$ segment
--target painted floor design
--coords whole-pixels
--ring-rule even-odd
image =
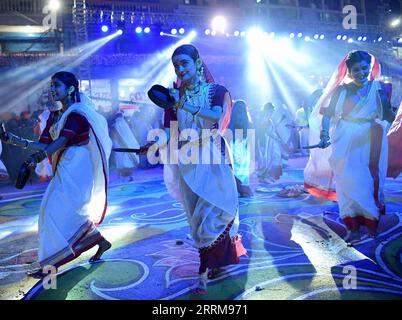
[[[386,185],[387,214],[381,218],[380,235],[375,239],[364,236],[355,246],[349,248],[343,239],[346,231],[339,217],[336,203],[320,200],[305,193],[295,198],[282,198],[277,194],[285,186],[302,184],[303,170],[295,166],[288,166],[283,177],[276,184],[257,184],[254,177],[255,196],[251,198],[240,198],[240,233],[248,253],[239,264],[225,268],[215,279],[209,281],[209,290],[207,295],[202,296],[190,294],[198,269],[198,254],[191,241],[185,214],[180,205],[168,195],[164,185],[160,167],[140,172],[142,179],[111,184],[109,191],[110,196],[108,214],[100,230],[114,246],[104,256],[104,261],[92,264],[86,262],[96,249],[90,250],[61,269],[57,278],[57,289],[44,290],[42,282],[25,276],[30,263],[36,260],[36,232],[37,212],[45,186],[32,187],[22,192],[0,189],[3,197],[0,201],[0,299],[214,299],[228,300],[243,299],[402,299],[402,177],[387,180]],[[354,270],[358,276],[355,284],[351,278]]]

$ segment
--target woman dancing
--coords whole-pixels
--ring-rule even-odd
[[[74,74],[67,72],[58,72],[51,77],[51,92],[55,101],[61,101],[62,107],[61,111],[52,112],[47,121],[46,127],[42,133],[38,142],[30,141],[8,133],[2,136],[3,141],[21,147],[38,151],[29,160],[32,164],[36,164],[51,155],[53,177],[48,186],[40,206],[38,231],[39,235],[39,267],[28,274],[35,277],[42,277],[46,275],[43,271],[44,267],[49,266],[58,267],[74,259],[84,252],[98,244],[98,251],[89,261],[99,260],[104,252],[112,246],[101,234],[94,225],[101,223],[106,211],[107,203],[108,163],[112,144],[108,134],[107,122],[92,106],[89,99],[79,94],[79,84]]]
[[[229,163],[224,160],[228,158],[228,149],[223,138],[223,134],[230,121],[231,109],[231,98],[226,88],[215,83],[211,75],[202,61],[196,48],[191,45],[182,45],[175,50],[172,56],[172,62],[178,79],[175,89],[171,89],[171,95],[175,100],[174,108],[166,109],[165,114],[165,125],[171,143],[177,138],[177,134],[191,128],[197,137],[184,142],[179,142],[180,154],[184,147],[195,144],[199,151],[199,159],[218,154],[219,160],[218,164],[202,164],[200,160],[195,163],[185,163],[179,160],[177,164],[164,164],[165,183],[171,195],[180,200],[185,210],[190,227],[192,237],[199,251],[200,257],[199,277],[195,287],[194,293],[201,294],[207,293],[208,268],[211,276],[221,267],[239,262],[239,257],[246,252],[237,233],[239,221],[238,212],[238,198],[233,171]],[[202,136],[202,129],[215,129],[216,136],[198,139]],[[158,141],[159,148],[161,153],[170,148]],[[178,132],[172,128],[174,124],[178,125]]]
[[[383,191],[387,168],[388,145],[386,132],[395,116],[390,105],[390,94],[385,93],[388,88],[376,79],[379,75],[380,69],[378,61],[366,51],[352,51],[344,59],[331,79],[310,118],[310,144],[317,144],[325,150],[313,149],[304,173],[305,177],[305,185],[308,191],[314,195],[329,199],[338,201],[340,215],[347,229],[346,241],[354,241],[360,238],[359,228],[365,226],[370,236],[376,236],[380,215],[385,213],[384,195]],[[321,131],[318,130],[321,122]]]

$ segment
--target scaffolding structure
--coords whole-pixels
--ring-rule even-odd
[[[86,0],[74,0],[72,12],[73,18],[73,23],[75,31],[76,39],[76,46],[84,44],[88,42],[87,15],[87,9]],[[84,80],[88,80],[88,85],[89,95],[93,94],[92,93],[91,86],[91,68],[90,63],[86,63],[86,60],[79,65],[78,70],[78,77],[81,81]]]

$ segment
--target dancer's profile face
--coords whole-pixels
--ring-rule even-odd
[[[368,81],[368,77],[370,73],[370,64],[363,60],[359,62],[357,62],[350,68],[349,73],[350,76],[354,82],[358,85],[363,85],[367,83]]]
[[[173,56],[172,61],[177,77],[184,82],[189,83],[190,83],[196,80],[197,72],[197,62],[192,59],[193,58],[185,54],[180,54],[178,55]]]
[[[53,78],[51,81],[51,93],[54,100],[55,101],[61,101],[65,100],[69,93],[67,87],[63,82],[56,78]]]

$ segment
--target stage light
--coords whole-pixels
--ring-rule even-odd
[[[222,32],[220,33],[224,33],[226,26],[226,19],[222,16],[217,16],[215,17],[214,17],[211,24],[212,28],[212,29]]]
[[[171,30],[171,34],[174,35],[178,34],[177,33],[177,29],[173,28]]]
[[[135,32],[136,30],[137,35],[138,34],[142,33],[143,29],[142,31],[142,27],[136,27]]]
[[[51,10],[55,11],[59,9],[60,7],[60,2],[57,0],[50,0],[49,2],[49,6]]]
[[[325,35],[323,34],[320,35],[320,40],[323,40],[325,37]]]
[[[311,41],[311,38],[308,36],[307,36],[303,39],[306,41]]]
[[[123,34],[123,30],[121,29],[120,28],[117,32],[117,35],[122,35]]]
[[[185,29],[184,28],[180,28],[179,31],[180,34],[184,34],[185,33]]]
[[[402,43],[402,38],[399,38],[397,42],[400,43]]]
[[[380,42],[384,39],[380,36],[381,37],[378,37],[377,41]]]
[[[247,34],[246,33],[245,31],[241,31],[240,34],[241,37],[243,37]]]
[[[294,33],[290,33],[289,36],[292,40],[295,36],[295,34]]]
[[[234,33],[234,36],[237,37],[241,34],[240,33],[237,29]]]
[[[353,38],[349,38],[348,41],[348,43],[353,43],[354,42]]]
[[[211,30],[209,29],[205,29],[205,32],[204,30],[205,35],[210,35],[211,34]]]
[[[212,30],[211,33],[212,36],[215,36],[217,34],[216,30]]]
[[[394,20],[390,23],[391,27],[396,27],[401,23],[401,19],[399,18],[398,18]]]
[[[362,36],[360,36],[356,39],[359,41],[362,41]]]
[[[104,32],[108,32],[109,29],[107,25],[103,25],[101,29],[103,33]]]
[[[362,39],[362,41],[366,41],[367,40],[367,36],[364,36]]]
[[[341,35],[337,35],[336,39],[339,40],[341,40],[342,36]]]
[[[301,33],[298,33],[297,37],[300,38],[303,36],[303,33],[299,32]]]
[[[347,40],[348,37],[345,35],[342,37],[342,41],[343,39],[344,41]]]
[[[315,34],[314,37],[315,40],[319,39],[319,35],[317,34]]]
[[[247,31],[247,39],[250,43],[254,43],[255,44],[261,42],[261,40],[263,40],[264,33],[262,31],[259,27],[253,27]]]
[[[164,34],[164,32],[162,30],[160,33],[160,36],[163,36]]]
[[[144,31],[146,34],[150,33],[151,29],[149,27],[145,27],[144,30]]]

